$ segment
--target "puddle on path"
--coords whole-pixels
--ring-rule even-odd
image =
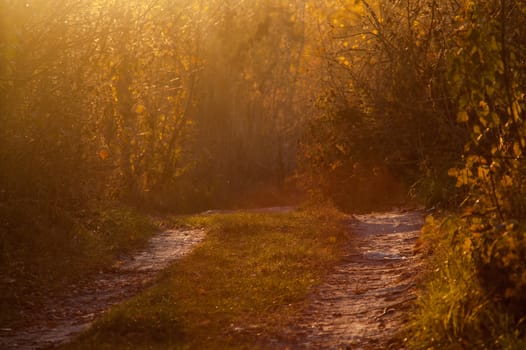
[[[0,349],[38,349],[60,344],[68,341],[75,335],[87,328],[93,321],[97,317],[111,306],[133,296],[150,284],[156,276],[158,272],[175,260],[189,253],[205,236],[204,230],[168,230],[154,236],[146,247],[131,257],[123,258],[111,271],[100,273],[88,285],[78,286],[71,286],[69,295],[59,295],[50,297],[31,314],[32,325],[18,329],[3,331],[0,335]]]
[[[325,282],[316,288],[310,297],[309,304],[303,315],[284,331],[281,339],[275,339],[274,348],[305,349],[399,349],[402,344],[389,344],[390,340],[403,326],[406,320],[404,311],[414,298],[415,278],[422,263],[421,258],[414,253],[414,247],[423,223],[423,212],[419,211],[405,212],[374,213],[366,215],[355,215],[350,222],[352,236],[348,252],[342,264],[338,266]]]

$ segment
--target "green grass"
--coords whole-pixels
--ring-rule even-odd
[[[443,220],[435,220],[428,218],[422,234],[425,250],[434,250],[429,260],[428,271],[421,286],[410,326],[405,332],[408,349],[526,349],[526,339],[524,335],[524,321],[515,320],[479,285],[475,264],[471,256],[471,246],[467,234],[467,229],[462,221],[454,216]]]
[[[2,311],[0,315],[0,325],[5,328],[20,320],[20,311],[28,302],[33,303],[46,294],[58,292],[74,282],[78,282],[93,273],[107,268],[112,265],[118,255],[132,250],[145,244],[150,236],[156,231],[149,219],[130,208],[115,204],[107,204],[80,211],[70,211],[44,203],[34,202],[21,202],[14,205],[0,207],[1,228],[0,233],[0,306]]]
[[[348,229],[344,227],[341,214],[330,208],[316,211],[303,211],[286,214],[234,214],[192,217],[175,221],[180,225],[205,227],[209,230],[206,239],[189,255],[174,264],[160,277],[157,284],[135,298],[114,308],[89,331],[72,344],[66,345],[66,349],[259,349],[262,341],[280,332],[298,311],[311,287],[317,283],[339,259],[343,243],[347,241]]]

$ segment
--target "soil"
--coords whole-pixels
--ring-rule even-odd
[[[397,332],[402,329],[407,320],[407,310],[415,296],[415,282],[423,260],[413,251],[423,223],[424,213],[420,211],[394,211],[385,213],[375,213],[353,216],[350,222],[352,237],[345,257],[323,284],[319,285],[310,296],[306,308],[300,317],[281,334],[270,348],[307,349],[403,349],[403,342],[397,339]]]
[[[71,286],[68,291],[61,295],[50,296],[27,312],[31,314],[24,318],[31,320],[31,324],[23,325],[13,329],[0,329],[0,349],[40,349],[55,346],[68,341],[74,336],[87,328],[100,315],[111,306],[131,297],[152,283],[159,272],[166,267],[173,261],[187,254],[204,238],[205,234],[203,230],[168,230],[154,236],[150,241],[147,247],[130,257],[124,257],[119,261],[108,271],[101,272],[89,283],[79,286]]]

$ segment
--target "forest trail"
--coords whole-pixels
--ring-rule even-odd
[[[406,319],[405,309],[415,297],[414,290],[416,277],[423,260],[413,250],[423,223],[424,212],[419,211],[376,213],[353,216],[350,225],[352,236],[348,253],[325,282],[316,288],[310,296],[305,312],[283,334],[283,340],[278,342],[279,348],[302,349],[399,349],[403,344],[392,344],[392,338],[403,326]]]
[[[49,297],[39,305],[35,305],[29,310],[26,319],[31,320],[31,324],[23,325],[13,330],[3,329],[0,334],[0,349],[37,349],[54,346],[68,341],[74,336],[89,327],[96,317],[100,315],[111,306],[129,298],[152,283],[159,272],[166,267],[173,261],[182,257],[190,252],[205,236],[204,230],[197,229],[191,230],[167,230],[154,236],[150,241],[147,247],[137,252],[132,256],[123,258],[109,270],[99,273],[90,283],[79,286],[72,286],[65,294]]]
[[[423,211],[395,212],[354,215],[349,223],[352,236],[347,252],[342,261],[321,285],[315,288],[307,301],[305,312],[285,329],[279,339],[272,339],[264,347],[298,349],[387,349],[391,338],[403,324],[405,315],[404,309],[414,298],[415,279],[422,261],[414,252],[414,246],[423,222]],[[204,230],[168,230],[153,237],[148,247],[131,257],[124,258],[110,270],[99,274],[89,285],[75,286],[66,294],[50,297],[41,305],[37,305],[30,311],[33,323],[11,331],[2,330],[0,337],[0,349],[38,349],[66,342],[86,328],[109,307],[134,295],[153,282],[155,276],[171,262],[189,253],[205,236]],[[293,207],[279,207],[251,210],[258,212],[290,212]],[[202,214],[220,214],[232,211],[208,211]],[[399,349],[399,344],[392,347]]]

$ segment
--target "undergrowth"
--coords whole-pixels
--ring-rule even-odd
[[[412,317],[412,321],[407,331],[407,345],[411,349],[526,349],[523,320],[516,319],[504,307],[499,299],[480,284],[476,263],[473,257],[473,248],[468,226],[459,217],[450,217],[440,220],[428,217],[422,233],[423,251],[430,254],[428,270],[419,292],[419,297]]]
[[[299,310],[299,306],[309,291],[341,256],[341,248],[346,239],[347,231],[342,224],[342,215],[334,210],[325,209],[320,211],[302,211],[285,214],[268,214],[240,213],[221,215],[199,216],[176,220],[178,225],[206,227],[208,231],[207,238],[189,255],[177,262],[164,273],[157,284],[137,297],[113,309],[89,331],[65,349],[259,349],[277,336]]]
[[[106,268],[121,254],[143,245],[156,229],[149,219],[130,208],[115,204],[100,204],[89,209],[72,211],[36,201],[0,206],[0,304],[2,311],[0,315],[0,325],[7,327],[21,319],[22,315],[21,310],[36,303],[39,297],[59,291],[74,282],[81,280],[90,274]]]

